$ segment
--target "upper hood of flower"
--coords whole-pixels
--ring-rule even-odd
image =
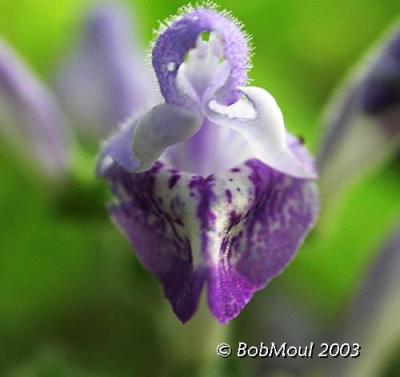
[[[150,110],[151,117],[145,114],[132,120],[125,125],[121,133],[125,133],[124,137],[113,136],[103,154],[121,163],[121,158],[112,152],[118,149],[111,146],[118,140],[119,146],[122,139],[126,142],[125,150],[132,150],[130,164],[122,166],[131,171],[139,172],[148,169],[159,158],[174,168],[196,174],[205,175],[226,170],[251,158],[256,158],[273,168],[288,175],[303,178],[316,178],[315,170],[311,166],[303,164],[292,152],[289,147],[282,114],[274,98],[264,89],[246,86],[249,63],[249,49],[246,38],[237,22],[213,9],[195,9],[171,22],[167,28],[161,32],[153,47],[152,56],[153,65],[165,103],[163,107],[163,117],[155,116],[156,108]],[[192,114],[192,122],[181,121],[177,113],[177,107]],[[146,149],[158,152],[145,155],[138,149]],[[170,133],[172,122],[176,131]],[[132,135],[133,141],[126,137],[127,133]],[[204,33],[208,33],[208,40],[204,38]],[[146,127],[138,127],[146,123]]]
[[[205,42],[201,42],[203,33],[213,33],[223,44],[218,46],[215,42],[213,54],[223,56],[230,66],[230,71],[227,79],[220,91],[218,100],[225,104],[234,103],[241,95],[236,88],[247,85],[247,75],[250,63],[248,40],[241,29],[241,25],[229,15],[225,13],[219,13],[212,9],[196,9],[169,21],[166,30],[161,30],[153,49],[152,58],[153,66],[157,76],[161,91],[167,103],[183,106],[187,105],[187,98],[177,87],[177,74],[188,53],[197,46],[201,54],[205,49]],[[200,71],[210,67],[198,67]]]

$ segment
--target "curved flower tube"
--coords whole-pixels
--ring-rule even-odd
[[[11,139],[29,158],[28,160],[36,160],[46,174],[54,178],[62,176],[68,169],[70,161],[70,136],[68,130],[69,125],[60,107],[49,89],[40,82],[20,60],[16,53],[4,41],[0,40],[0,132]]]
[[[321,174],[321,193],[330,200],[326,200],[331,204],[335,203],[335,198],[352,183],[384,162],[400,149],[400,141],[400,25],[396,24],[367,58],[361,62],[361,67],[352,74],[329,108],[323,120],[326,130],[323,144],[318,157],[318,163]]]
[[[326,376],[341,376],[370,377],[384,375],[386,368],[385,359],[379,356],[388,353],[389,360],[392,352],[394,357],[400,337],[400,324],[398,320],[398,313],[400,305],[400,297],[398,290],[400,283],[400,223],[398,218],[391,231],[372,263],[366,278],[362,283],[345,317],[345,321],[336,335],[338,341],[349,339],[361,345],[364,357],[360,358],[352,363],[345,359],[337,363],[332,362],[327,365]]]
[[[273,97],[262,88],[246,87],[249,62],[249,49],[246,38],[237,22],[227,15],[208,8],[196,8],[178,17],[159,35],[152,52],[153,65],[165,102],[130,120],[106,144],[99,159],[98,173],[110,183],[115,199],[110,206],[110,213],[114,221],[127,235],[143,265],[157,276],[178,318],[184,322],[190,319],[196,310],[202,288],[206,283],[210,310],[221,323],[226,323],[238,315],[256,291],[263,288],[288,265],[317,219],[319,208],[316,175],[312,159],[302,144],[285,130],[282,113]]]

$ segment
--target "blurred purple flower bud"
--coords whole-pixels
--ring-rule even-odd
[[[263,288],[289,264],[318,216],[318,194],[314,180],[316,176],[311,156],[299,141],[286,132],[282,114],[274,98],[264,89],[246,86],[249,63],[249,49],[246,38],[235,20],[212,9],[188,9],[174,20],[160,34],[154,45],[152,57],[154,67],[165,102],[129,121],[106,145],[99,161],[98,171],[109,183],[116,198],[109,210],[113,219],[127,235],[143,265],[159,278],[177,316],[184,322],[190,319],[196,310],[202,288],[207,284],[209,306],[214,316],[223,324],[236,317],[257,291]]]
[[[376,62],[373,64],[360,89],[360,96],[361,108],[367,113],[373,115],[378,114],[395,107],[400,107],[400,28],[393,37],[383,49]]]
[[[0,40],[0,132],[11,139],[20,149],[25,159],[31,160],[35,158],[46,173],[53,177],[62,176],[69,167],[70,159],[70,141],[68,133],[66,120],[56,100],[48,89],[31,72],[5,42]]]
[[[44,170],[53,175],[64,175],[70,163],[71,146],[70,133],[86,127],[87,135],[97,141],[116,125],[147,104],[155,102],[156,94],[150,74],[146,68],[140,50],[135,43],[127,14],[127,10],[120,5],[96,6],[88,15],[84,37],[73,57],[69,61],[64,63],[63,71],[58,78],[58,87],[60,96],[74,125],[74,130],[68,124],[56,100],[49,91],[24,65],[16,55],[5,43],[0,42],[0,123],[2,133],[12,137],[25,153],[25,157],[31,154],[39,160]]]
[[[339,376],[368,377],[383,376],[387,360],[396,355],[400,339],[400,324],[399,320],[400,300],[399,288],[400,284],[400,222],[396,226],[372,265],[370,272],[355,299],[350,312],[338,337],[334,341],[342,341],[359,344],[360,357],[333,359],[324,375],[335,377]],[[357,346],[353,346],[352,354],[356,354]]]
[[[323,120],[327,130],[322,148],[319,154],[318,163],[321,174],[321,191],[327,203],[334,203],[333,199],[352,183],[375,167],[387,160],[400,147],[400,28],[396,27],[392,32],[389,39],[383,41],[382,46],[373,53],[339,93]]]
[[[88,14],[84,24],[84,35],[78,42],[70,58],[63,62],[56,83],[57,92],[78,130],[85,131],[89,137],[97,136],[104,137],[108,135],[115,125],[124,122],[136,111],[146,105],[155,103],[156,91],[151,79],[151,75],[144,62],[144,54],[135,37],[129,17],[129,10],[121,4],[104,4],[96,7]]]

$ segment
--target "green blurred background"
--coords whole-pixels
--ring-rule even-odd
[[[192,323],[182,326],[172,314],[155,279],[138,264],[126,240],[110,222],[105,209],[108,195],[103,183],[90,178],[94,163],[94,155],[86,168],[86,178],[57,190],[49,189],[36,173],[4,140],[0,142],[0,376],[189,376],[195,370],[204,376],[249,375],[262,372],[250,362],[243,363],[239,360],[218,360],[213,351],[220,340],[238,339],[269,340],[268,328],[259,325],[263,318],[301,309],[310,327],[310,335],[318,327],[332,326],[339,322],[352,298],[357,292],[368,267],[400,208],[398,197],[398,162],[394,161],[372,174],[348,191],[340,211],[316,229],[291,266],[253,299],[240,317],[222,329],[209,315],[204,304]],[[287,127],[296,134],[303,135],[308,146],[316,153],[322,132],[319,121],[324,106],[346,73],[400,14],[399,0],[338,0],[334,1],[292,0],[218,1],[243,22],[248,33],[253,36],[254,58],[251,76],[257,86],[267,88],[277,99],[285,115]],[[74,0],[0,0],[0,35],[12,44],[40,76],[49,83],[60,61],[79,35],[83,12],[93,2]],[[128,4],[142,34],[143,46],[147,45],[159,21],[176,12],[185,1],[137,0]]]

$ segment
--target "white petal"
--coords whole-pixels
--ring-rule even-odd
[[[282,113],[274,98],[266,90],[255,87],[248,87],[244,88],[237,88],[246,96],[231,106],[225,106],[218,104],[214,101],[207,101],[211,97],[206,98],[207,103],[204,104],[204,110],[207,117],[216,124],[226,127],[230,127],[241,133],[251,146],[254,156],[269,166],[279,171],[294,177],[303,178],[316,178],[315,172],[310,170],[308,166],[303,164],[290,150],[287,144],[285,127]],[[247,101],[249,101],[256,113],[249,111]]]
[[[161,104],[154,107],[141,118],[139,119],[133,135],[133,142],[132,149],[133,153],[140,161],[140,165],[134,172],[142,172],[148,170],[161,155],[167,147],[189,139],[192,136],[199,130],[202,124],[202,119],[197,114],[176,106],[168,104]]]

